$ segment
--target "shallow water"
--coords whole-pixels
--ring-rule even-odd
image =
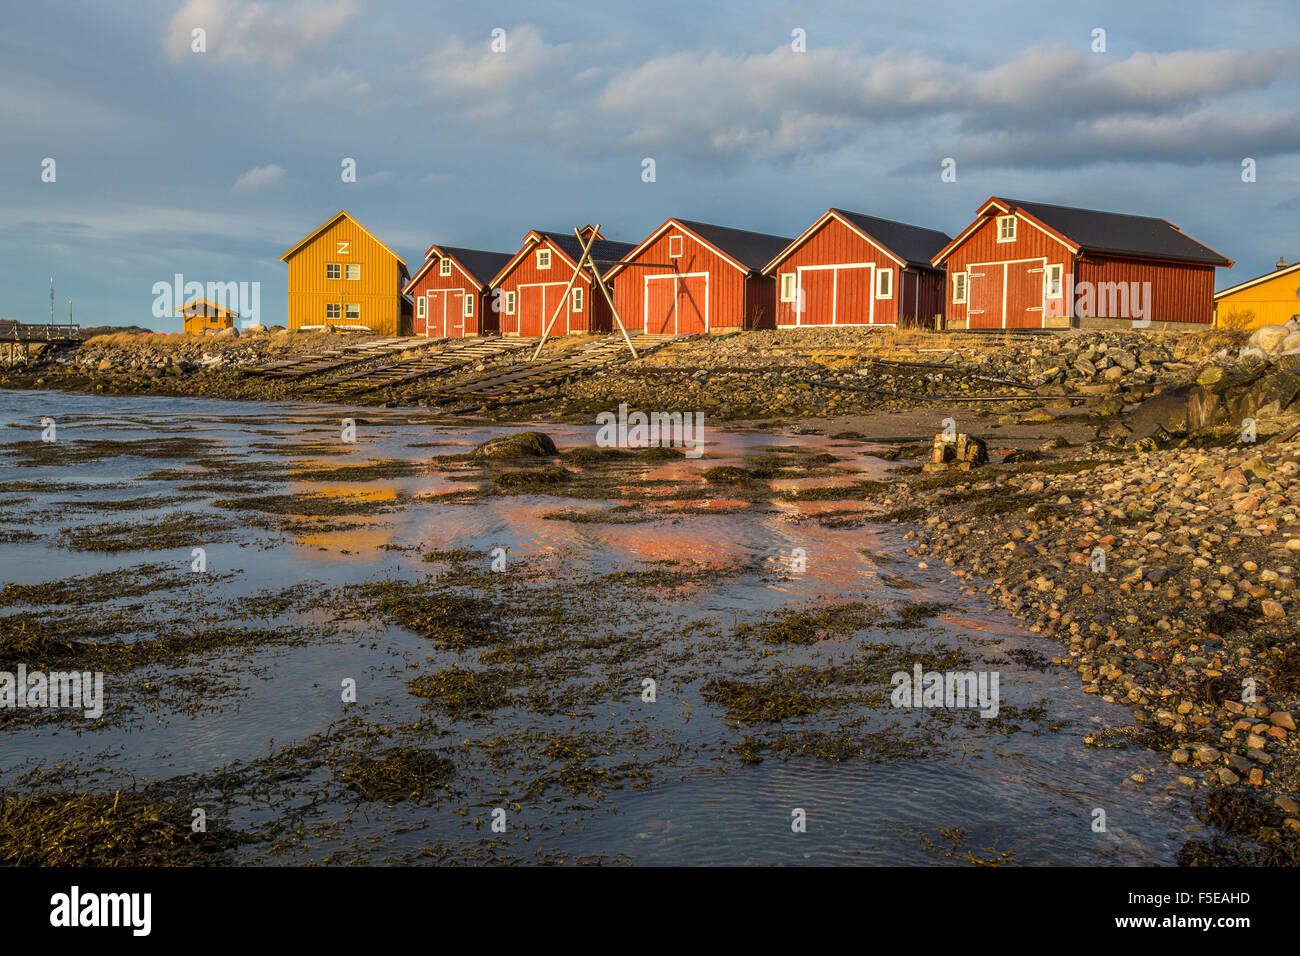
[[[678,560],[719,569],[718,583],[650,596],[651,613],[610,600],[608,622],[631,633],[648,628],[670,648],[693,621],[734,623],[771,610],[845,598],[943,603],[925,636],[998,660],[1003,703],[1026,706],[1046,697],[1054,732],[1035,722],[1008,734],[959,732],[952,745],[912,760],[831,762],[802,756],[745,765],[728,754],[738,732],[699,696],[700,679],[664,684],[658,705],[642,707],[636,695],[565,720],[542,720],[511,707],[471,721],[438,720],[441,739],[484,739],[536,726],[575,731],[633,725],[652,735],[651,748],[689,741],[693,757],[657,767],[646,786],[559,804],[524,800],[505,835],[473,823],[515,793],[484,764],[465,774],[457,793],[431,807],[325,801],[315,838],[283,851],[271,862],[335,859],[404,860],[435,841],[463,847],[493,841],[517,859],[544,853],[604,857],[649,864],[802,863],[960,864],[1001,854],[1018,864],[1168,864],[1187,835],[1186,799],[1167,790],[1172,776],[1156,755],[1139,749],[1086,748],[1083,734],[1128,723],[1128,711],[1081,694],[1070,672],[1022,667],[1002,655],[1023,648],[1049,658],[1060,650],[962,593],[944,568],[919,569],[906,557],[899,524],[830,529],[810,519],[826,511],[866,507],[862,502],[776,501],[756,510],[735,499],[681,497],[696,514],[674,514],[673,497],[655,498],[655,519],[627,525],[543,518],[557,510],[602,511],[612,502],[541,495],[503,496],[453,504],[437,496],[472,487],[444,473],[353,482],[273,481],[254,494],[304,492],[394,502],[391,512],[341,516],[359,528],[286,533],[246,526],[165,551],[106,553],[68,551],[59,533],[82,525],[136,521],[185,509],[228,522],[234,514],[211,505],[222,493],[178,491],[195,478],[157,473],[190,466],[182,459],[118,455],[67,465],[30,465],[13,443],[39,440],[42,416],[56,419],[58,443],[203,438],[248,467],[260,462],[329,467],[378,459],[431,459],[519,428],[444,422],[422,411],[0,391],[0,483],[49,482],[39,490],[6,490],[3,530],[36,532],[37,540],[0,543],[0,583],[35,583],[154,562],[188,569],[193,546],[206,549],[208,574],[144,600],[145,607],[227,601],[297,584],[319,589],[387,577],[412,580],[435,570],[418,551],[505,548],[509,561],[546,576],[576,580]],[[211,770],[317,734],[341,719],[339,675],[356,677],[359,701],[347,713],[376,725],[416,720],[428,713],[406,688],[412,673],[463,659],[398,626],[364,627],[316,607],[287,616],[320,628],[322,640],[211,657],[193,667],[222,676],[227,688],[193,712],[161,707],[147,718],[84,731],[76,724],[0,727],[0,786],[15,787],[20,774],[65,763],[87,767],[82,781],[99,789]],[[696,488],[702,470],[783,444],[833,452],[844,475],[774,482],[782,490],[888,478],[890,465],[854,446],[817,436],[718,428],[708,430],[707,458],[644,465],[640,476]],[[779,648],[769,664],[833,660],[844,648],[825,640],[815,647]],[[185,494],[194,500],[149,511],[105,511],[96,502]],[[562,448],[594,445],[596,426],[540,425]],[[866,635],[873,641],[912,642],[919,633],[878,627]],[[238,811],[251,821],[273,812],[250,795]],[[357,444],[339,443],[344,418],[357,422]],[[178,666],[153,675],[158,682],[180,681],[190,669]],[[807,811],[807,832],[791,832],[794,809]],[[1092,832],[1094,809],[1106,810],[1107,832]],[[947,827],[966,831],[959,846],[939,834]],[[806,556],[806,571],[789,573],[797,548]],[[136,679],[129,673],[108,678],[110,712],[115,682]],[[1127,779],[1138,770],[1148,777],[1140,788]]]

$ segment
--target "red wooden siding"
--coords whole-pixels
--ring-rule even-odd
[[[990,215],[956,247],[946,261],[945,308],[948,321],[968,320],[968,327],[973,329],[1043,327],[1043,272],[1029,272],[1059,263],[1067,273],[1073,268],[1073,255],[1064,244],[1020,216],[1017,221],[1016,238],[1009,242],[997,242],[996,216]],[[956,273],[968,273],[967,303],[953,303],[953,284]],[[1003,289],[1008,290],[1005,325],[1003,318]]]
[[[508,273],[501,278],[498,285],[502,296],[499,317],[502,335],[539,336],[551,318],[573,273],[573,263],[552,243],[544,238],[540,243],[530,241],[525,244],[525,253]],[[558,336],[581,332],[608,332],[612,327],[612,319],[603,295],[584,271],[580,273],[573,287],[582,289],[582,310],[574,311],[571,292],[549,335]],[[552,252],[550,269],[539,269],[535,261],[538,248],[548,248]],[[516,314],[509,315],[505,313],[504,296],[506,292],[516,292]]]
[[[496,332],[496,314],[491,311],[491,296],[478,291],[475,284],[453,263],[451,275],[442,277],[436,261],[411,287],[408,293],[414,301],[413,335],[433,338],[472,336]],[[466,294],[474,297],[473,316],[465,316],[463,298]],[[420,301],[425,301],[425,316],[420,315]]]
[[[628,329],[686,333],[723,329],[771,327],[774,310],[775,288],[773,280],[759,276],[751,277],[688,232],[672,224],[629,261],[654,264],[621,268],[614,279],[614,297],[621,318]],[[675,247],[680,236],[680,256],[670,257],[670,239]]]
[[[1215,266],[1089,254],[1082,257],[1076,266],[1075,282],[1087,281],[1093,283],[1151,283],[1147,319],[1155,322],[1208,323],[1212,321]],[[1097,309],[1097,314],[1106,319],[1105,309]]]
[[[943,294],[943,271],[930,269],[905,271],[894,258],[833,215],[770,270],[779,291],[781,273],[796,274],[796,301],[774,301],[776,324],[782,327],[817,325],[878,325],[920,322],[928,325],[938,308]],[[888,298],[874,297],[877,268],[893,270],[892,295]],[[797,312],[798,290],[802,290],[803,313]]]

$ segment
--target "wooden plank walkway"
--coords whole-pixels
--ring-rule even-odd
[[[434,345],[438,340],[411,337],[389,338],[371,340],[321,352],[295,356],[287,359],[275,360],[245,369],[246,373],[281,379],[296,380],[362,362],[366,362],[392,354]]]
[[[541,389],[632,357],[622,335],[610,335],[599,341],[551,359],[544,359],[486,372],[441,393],[440,404],[463,399],[502,399]],[[642,333],[630,336],[638,355],[643,355],[680,337],[671,335],[651,335]]]
[[[502,356],[535,346],[537,340],[525,338],[476,337],[450,340],[441,349],[395,362],[352,372],[305,386],[301,391],[311,393],[313,397],[337,400],[390,386],[404,385],[435,374],[448,372],[481,362],[490,362]]]

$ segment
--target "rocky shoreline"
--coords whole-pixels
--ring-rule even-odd
[[[899,464],[885,488],[863,492],[879,507],[873,518],[908,525],[909,554],[923,567],[944,563],[965,590],[980,594],[1062,648],[1053,663],[1073,669],[1084,692],[1131,707],[1135,723],[1121,735],[1096,735],[1092,746],[1144,746],[1179,768],[1178,783],[1192,792],[1229,795],[1233,812],[1253,820],[1247,834],[1270,862],[1300,862],[1300,754],[1295,722],[1300,713],[1300,604],[1300,371],[1278,335],[1266,347],[1239,334],[1080,333],[973,340],[969,337],[834,329],[805,332],[763,332],[674,343],[644,358],[539,391],[524,402],[479,410],[495,420],[579,421],[624,402],[636,408],[703,410],[709,420],[817,432],[874,445]],[[115,341],[86,343],[79,355],[0,375],[0,388],[76,388],[112,393],[304,400],[289,386],[245,374],[244,369],[277,353],[319,350],[323,343],[287,335],[132,348]],[[985,438],[995,464],[925,475],[918,468],[944,415],[958,417],[960,430]],[[443,383],[424,382],[367,396],[369,404],[418,407],[429,404]],[[1190,862],[1216,861],[1210,850]]]

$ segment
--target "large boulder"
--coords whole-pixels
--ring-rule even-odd
[[[1300,373],[1288,370],[1279,370],[1261,377],[1234,397],[1231,406],[1232,420],[1239,421],[1245,418],[1277,415],[1300,397]]]
[[[470,454],[473,459],[513,459],[531,457],[554,457],[559,454],[553,440],[542,432],[524,432],[488,440],[475,447]]]
[[[1284,342],[1294,332],[1286,325],[1267,325],[1259,328],[1253,333],[1248,341],[1247,345],[1256,347],[1270,354],[1280,350]]]
[[[1128,423],[1134,435],[1143,436],[1152,432],[1158,427],[1163,433],[1176,436],[1184,435],[1210,424],[1219,406],[1219,395],[1214,389],[1192,385],[1169,388],[1144,400],[1134,411]]]

